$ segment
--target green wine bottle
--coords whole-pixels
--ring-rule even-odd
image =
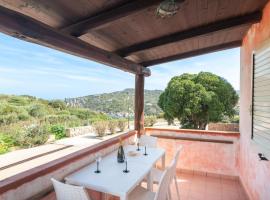
[[[125,160],[125,155],[122,143],[122,141],[120,138],[119,145],[117,156],[117,162],[119,163],[123,163]]]

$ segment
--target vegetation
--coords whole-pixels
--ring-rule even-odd
[[[14,148],[26,148],[46,143],[50,134],[54,134],[56,139],[60,139],[66,136],[65,129],[71,127],[88,125],[97,121],[110,119],[107,115],[89,110],[84,108],[74,108],[68,107],[64,101],[58,100],[54,100],[50,101],[36,98],[31,96],[0,95],[0,154],[8,151]]]
[[[110,120],[108,123],[108,128],[111,134],[117,133],[116,132],[117,126],[118,124],[116,120]]]
[[[127,126],[127,121],[124,119],[120,120],[118,120],[118,128],[119,128],[121,132],[125,131],[125,130]]]
[[[88,108],[95,111],[105,113],[113,117],[127,117],[129,111],[131,117],[133,116],[134,106],[134,89],[124,89],[126,90],[115,92],[96,95],[91,95],[83,97],[74,98],[66,99],[65,100],[67,104],[73,107],[77,107]],[[145,109],[144,111],[145,115],[157,115],[162,112],[158,105],[157,105],[159,97],[162,92],[161,90],[145,90]]]
[[[209,122],[215,122],[222,121],[226,117],[232,118],[235,114],[235,107],[238,101],[238,95],[229,82],[218,76],[208,72],[202,72],[198,74],[184,74],[180,76],[173,77],[168,84],[167,88],[165,90],[160,96],[158,104],[164,112],[164,116],[171,124],[174,118],[178,118],[183,128],[204,129]]]
[[[154,125],[157,121],[157,117],[155,116],[146,116],[144,119],[144,126],[146,127],[150,127]]]
[[[55,139],[62,139],[62,138],[66,137],[66,133],[65,128],[63,125],[52,125],[50,129],[50,132],[55,135]]]
[[[108,122],[106,121],[97,121],[93,123],[93,127],[95,128],[96,132],[99,137],[103,137],[105,135],[107,128]]]

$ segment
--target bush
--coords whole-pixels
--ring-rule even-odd
[[[16,114],[14,113],[10,113],[12,114],[5,115],[1,115],[0,118],[0,125],[8,125],[13,123],[18,122],[18,118]]]
[[[4,143],[1,141],[0,142],[0,155],[5,153],[9,151],[9,149],[8,145]]]
[[[51,125],[50,132],[55,135],[55,139],[61,139],[67,136],[66,135],[66,134],[64,126],[60,125],[53,125],[52,127]]]
[[[93,126],[96,131],[96,132],[99,137],[103,137],[105,134],[107,128],[108,122],[106,121],[98,121],[94,123],[93,122]]]
[[[31,125],[18,132],[17,137],[17,141],[20,146],[27,147],[32,147],[38,145],[45,144],[49,137],[49,134],[46,126],[41,126],[33,124],[34,125]]]
[[[0,114],[2,115],[6,115],[17,111],[17,108],[14,106],[12,106],[8,104],[5,102],[4,102],[0,104]]]
[[[123,120],[119,120],[118,123],[118,128],[119,128],[121,132],[125,131],[126,127],[127,127],[127,123],[126,120],[122,119]]]
[[[7,134],[2,134],[4,133],[0,134],[0,154],[2,154],[8,152],[10,147],[14,146],[15,143],[12,137]]]
[[[154,116],[148,116],[146,117],[145,117],[144,121],[144,125],[147,127],[152,126],[157,122],[157,118]]]
[[[21,106],[23,106],[27,104],[28,102],[26,98],[25,97],[17,96],[13,96],[7,101],[10,103],[14,105]]]
[[[30,107],[28,113],[33,117],[39,117],[39,118],[44,116],[48,113],[47,112],[44,105],[39,104],[35,104],[31,106]]]
[[[18,119],[22,121],[25,121],[29,119],[30,118],[29,114],[25,111],[18,114]]]
[[[56,109],[60,110],[64,110],[66,107],[66,103],[64,101],[58,100],[54,100],[50,101],[48,105]]]
[[[111,134],[112,134],[116,133],[117,123],[118,122],[114,120],[110,120],[108,123],[108,128]]]
[[[87,109],[77,108],[72,108],[71,110],[70,108],[70,112],[72,115],[76,115],[79,119],[87,120],[86,119],[90,118],[93,113],[92,111],[91,113],[91,111]]]
[[[47,115],[47,117],[46,115],[44,119],[45,121],[45,122],[50,124],[54,124],[58,123],[59,117],[58,115]]]

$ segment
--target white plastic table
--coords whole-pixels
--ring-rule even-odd
[[[165,168],[165,150],[160,148],[147,148],[147,156],[143,155],[144,153],[144,147],[140,147],[139,155],[133,157],[129,156],[127,157],[129,173],[122,173],[125,168],[125,163],[117,163],[117,150],[102,158],[100,166],[101,173],[98,174],[93,172],[96,170],[96,163],[94,162],[78,171],[72,174],[65,178],[66,182],[70,184],[83,186],[86,188],[101,192],[107,194],[114,195],[120,197],[120,200],[128,200],[128,195],[136,186],[142,182],[144,178],[147,178],[147,188],[152,191],[152,183],[151,168],[155,165],[158,160],[162,159],[162,167]],[[124,147],[125,154],[129,151],[133,150],[135,151],[138,147],[129,145]]]

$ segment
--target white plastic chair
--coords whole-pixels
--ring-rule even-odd
[[[75,186],[67,184],[65,184],[56,180],[52,178],[51,179],[51,180],[53,184],[55,191],[57,199],[58,200],[91,200],[84,188],[80,186]]]
[[[141,135],[140,138],[140,146],[145,146],[153,148],[156,148],[157,146],[157,138],[152,136],[145,135]]]
[[[172,165],[172,169],[171,174],[172,172],[170,183],[174,182],[176,188],[176,192],[177,194],[178,200],[180,200],[180,195],[179,188],[177,182],[176,169],[179,158],[180,153],[182,148],[182,146],[180,146],[176,151],[174,158],[171,164]],[[153,180],[154,183],[158,184],[160,183],[163,172],[162,170],[156,168],[152,168],[152,172]],[[169,190],[169,197],[171,193]]]
[[[173,166],[171,164],[164,172],[161,177],[160,183],[158,189],[156,193],[150,191],[140,186],[137,186],[129,195],[128,199],[131,200],[164,200],[168,199],[168,195],[171,177],[172,172],[171,171]]]

